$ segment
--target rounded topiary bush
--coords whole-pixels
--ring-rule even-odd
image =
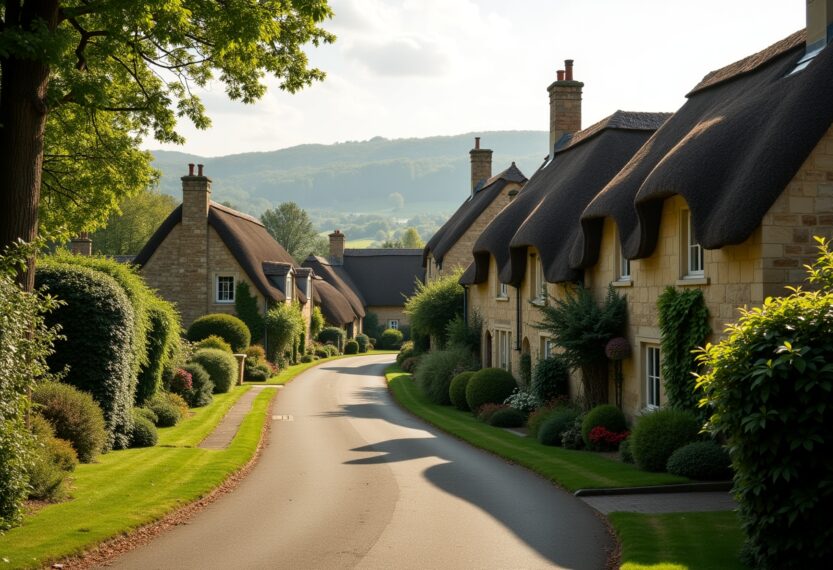
[[[143,417],[144,417],[156,425],[159,420],[158,415],[152,410],[148,407],[138,407],[134,409],[134,413]]]
[[[541,444],[551,446],[561,446],[564,433],[573,426],[580,413],[577,409],[569,407],[561,407],[555,409],[548,415],[546,420],[541,424],[537,431],[537,439]]]
[[[502,368],[485,368],[475,373],[470,379],[466,388],[466,400],[470,410],[477,410],[486,403],[501,403],[514,392],[517,384],[512,374]]]
[[[496,411],[489,419],[488,423],[494,427],[515,428],[523,426],[527,416],[521,411],[511,407],[507,407]]]
[[[259,382],[268,380],[271,376],[271,371],[267,365],[263,364],[258,364],[246,370],[245,375],[245,380]]]
[[[157,418],[154,423],[159,427],[171,427],[177,424],[180,420],[182,416],[181,410],[167,398],[161,394],[157,394],[147,402],[147,406],[153,411]]]
[[[241,353],[248,347],[251,341],[251,334],[245,323],[237,317],[227,314],[217,313],[203,316],[195,320],[187,330],[187,339],[195,343],[213,335],[218,336],[228,342],[234,352]]]
[[[359,352],[364,353],[368,351],[370,344],[370,340],[368,335],[364,334],[358,334],[355,339],[359,346]]]
[[[56,437],[69,441],[75,450],[80,461],[88,464],[105,448],[107,437],[105,422],[102,410],[89,394],[69,385],[55,382],[45,382],[36,386],[32,394],[32,400],[38,411],[54,428]]]
[[[608,404],[604,404],[595,407],[586,414],[582,423],[582,437],[586,446],[591,449],[593,448],[589,435],[593,428],[600,426],[606,428],[609,432],[620,433],[627,431],[627,421],[622,411],[614,405]]]
[[[221,337],[217,335],[211,335],[197,342],[195,348],[199,350],[200,349],[210,348],[222,350],[229,353],[233,353],[231,345]]]
[[[417,355],[416,354],[413,341],[405,341],[402,345],[399,352],[396,357],[396,362],[401,366],[403,361],[407,358]]]
[[[190,375],[191,380],[191,384],[189,388],[179,393],[186,401],[190,407],[199,407],[207,405],[212,401],[212,397],[214,385],[210,378],[209,374],[204,367],[194,361],[185,365],[181,368]]]
[[[676,410],[668,408],[656,411],[643,416],[638,420],[630,438],[631,442],[630,447],[637,465],[640,469],[657,472],[664,471],[669,458],[674,451],[698,439],[700,425],[695,415],[689,411]]]
[[[414,373],[415,383],[430,401],[437,404],[446,405],[451,404],[449,393],[451,381],[458,374],[464,371],[474,369],[476,365],[470,352],[465,349],[453,348],[455,349],[432,351],[422,356]]]
[[[214,393],[223,393],[228,392],[238,379],[238,363],[236,358],[231,354],[221,349],[201,349],[194,353],[191,361],[201,365],[208,373],[213,386]]]
[[[154,424],[147,418],[140,414],[134,414],[134,423],[130,443],[130,447],[134,448],[149,447],[155,446],[158,440],[158,433]]]
[[[669,473],[692,479],[708,481],[715,480],[727,480],[731,478],[730,460],[727,450],[712,441],[701,441],[688,444],[678,449],[671,454],[666,465],[666,469]]]
[[[466,387],[470,378],[474,375],[474,371],[466,371],[454,376],[449,387],[449,398],[452,404],[458,409],[464,411],[470,411],[466,399]]]
[[[530,391],[537,397],[540,402],[548,402],[562,396],[567,396],[569,389],[569,368],[564,359],[559,356],[554,356],[537,361],[533,371]]]
[[[389,350],[399,350],[403,342],[403,334],[400,330],[394,329],[385,329],[379,338],[378,343],[379,348]]]
[[[344,350],[344,354],[357,354],[359,351],[359,343],[355,340],[350,340],[345,343]]]
[[[318,335],[318,341],[325,344],[329,342],[336,347],[343,346],[346,333],[343,329],[336,327],[324,327]]]
[[[620,455],[622,462],[629,464],[636,463],[632,453],[631,448],[631,441],[629,437],[620,443],[619,448]]]

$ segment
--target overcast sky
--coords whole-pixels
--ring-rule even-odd
[[[164,148],[206,156],[273,150],[305,143],[329,143],[378,137],[397,138],[448,135],[474,131],[548,129],[548,98],[546,89],[567,58],[575,59],[575,79],[584,82],[583,124],[584,128],[618,109],[633,111],[675,111],[684,101],[684,95],[709,71],[751,54],[805,26],[805,1],[799,0],[329,0],[336,16],[323,26],[339,36],[333,45],[308,49],[311,64],[327,72],[327,79],[292,96],[279,90],[271,80],[269,93],[254,106],[230,102],[219,84],[202,94],[214,126],[199,132],[184,120],[179,127],[188,140],[184,146],[169,145]],[[157,142],[146,141],[145,148],[161,148]]]

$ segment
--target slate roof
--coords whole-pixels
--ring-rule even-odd
[[[762,219],[833,122],[833,47],[828,46],[803,70],[792,74],[797,62],[805,53],[804,32],[798,32],[762,51],[709,74],[689,93],[688,100],[655,134],[582,213],[582,233],[573,245],[570,261],[574,267],[588,267],[597,261],[601,236],[602,219],[610,215],[617,224],[625,257],[632,259],[650,256],[656,245],[663,200],[677,193],[685,199],[690,209],[695,237],[705,248],[711,249],[744,242],[760,224]]]
[[[415,280],[424,281],[425,270],[422,265],[423,249],[345,249],[342,268],[350,275],[353,282],[360,292],[367,306],[401,306],[404,302],[404,298],[413,295],[416,290]]]
[[[267,274],[268,268],[275,268],[280,265],[294,267],[295,262],[285,249],[273,238],[258,219],[211,201],[209,207],[207,222],[218,234],[259,292],[271,301],[280,302],[286,298],[281,287],[276,286]],[[134,264],[140,267],[147,263],[157,249],[177,224],[182,222],[182,207],[180,204],[166,219],[152,236],[134,260]],[[307,301],[302,291],[297,295],[302,304]]]
[[[509,183],[523,184],[527,179],[513,162],[510,167],[479,185],[473,194],[469,196],[442,227],[433,235],[424,248],[422,264],[426,266],[429,253],[438,264],[442,263],[443,258],[453,246]]]
[[[535,173],[518,195],[492,222],[477,240],[473,249],[474,263],[463,273],[461,284],[481,283],[487,279],[490,257],[495,257],[501,282],[517,285],[522,281],[526,267],[528,247],[535,247],[541,256],[547,281],[554,282],[579,280],[581,273],[569,267],[570,246],[580,231],[580,216],[585,207],[670,115],[665,113],[635,113],[619,111],[562,141],[556,148],[553,158]]]

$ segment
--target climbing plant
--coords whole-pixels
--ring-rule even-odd
[[[699,347],[703,346],[711,330],[708,323],[709,315],[702,292],[698,289],[678,290],[669,285],[659,297],[657,301],[661,339],[662,373],[666,395],[671,408],[687,410],[697,413],[705,418],[708,414],[706,410],[697,406],[701,397],[695,387],[696,383],[695,373],[699,371],[694,351]]]
[[[262,338],[264,329],[264,319],[260,312],[256,297],[252,294],[248,283],[244,281],[239,281],[236,286],[235,295],[235,311],[237,315],[246,325],[250,330],[252,343],[258,341]]]

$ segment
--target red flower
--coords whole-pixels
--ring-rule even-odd
[[[620,443],[626,439],[629,435],[629,431],[619,432],[612,432],[603,426],[596,426],[589,432],[589,439],[592,447],[598,450],[605,451],[613,451],[617,449]]]

